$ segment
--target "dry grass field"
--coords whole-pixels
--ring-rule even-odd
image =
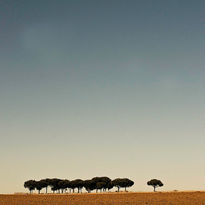
[[[60,195],[56,194],[56,195],[51,194],[47,195],[43,194],[39,195],[36,194],[32,195],[27,194],[25,195],[0,195],[0,205],[205,205],[205,192],[201,192],[168,192],[146,193],[118,193],[96,194],[65,194]]]

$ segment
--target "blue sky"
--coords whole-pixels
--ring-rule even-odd
[[[72,179],[106,175],[112,178],[119,177],[128,177],[136,181],[133,190],[147,191],[151,189],[145,183],[151,178],[160,178],[165,184],[164,190],[180,189],[181,190],[204,189],[205,185],[204,144],[205,99],[204,94],[205,78],[205,32],[204,17],[205,2],[200,0],[178,0],[166,1],[162,0],[132,1],[111,0],[95,1],[62,1],[47,0],[41,1],[10,0],[0,2],[0,130],[0,160],[2,164],[0,178],[1,182],[0,193],[8,193],[24,191],[23,182],[29,178],[40,179],[46,177],[55,177]]]

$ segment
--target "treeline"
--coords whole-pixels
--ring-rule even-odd
[[[125,189],[125,192],[128,187],[134,186],[134,182],[131,180],[127,178],[119,178],[112,180],[108,177],[95,177],[93,178],[88,180],[84,180],[78,179],[72,180],[52,178],[52,179],[46,178],[48,179],[42,179],[38,181],[34,180],[29,180],[25,182],[24,183],[24,187],[28,189],[30,189],[29,190],[31,194],[34,190],[38,190],[39,195],[42,189],[46,189],[46,193],[48,193],[49,186],[53,192],[54,193],[64,193],[68,191],[68,189],[71,194],[71,192],[75,193],[76,188],[78,193],[81,193],[83,188],[89,193],[95,189],[97,193],[100,189],[100,192],[105,191],[103,192],[108,191],[112,189],[114,187],[116,187],[118,192],[119,192],[121,187]]]

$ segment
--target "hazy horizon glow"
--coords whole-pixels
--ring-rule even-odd
[[[205,23],[205,2],[201,0],[174,0],[170,1],[158,0],[154,1],[132,0],[127,1],[117,0],[96,1],[92,0],[83,1],[65,0],[36,0],[0,1],[0,140],[0,160],[1,164],[0,179],[0,193],[9,193],[25,191],[23,184],[24,180],[54,177],[73,179],[78,178],[86,179],[96,176],[108,176],[112,178],[127,177],[136,182],[131,190],[152,191],[145,183],[152,178],[160,178],[165,185],[161,190],[205,190],[204,138],[205,128],[204,124],[205,120]]]

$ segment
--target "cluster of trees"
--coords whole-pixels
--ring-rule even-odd
[[[94,178],[87,180],[76,179],[71,181],[70,181],[66,179],[59,179],[55,178],[49,179],[50,178],[40,180],[40,181],[33,180],[29,180],[25,182],[24,183],[24,187],[29,189],[30,193],[32,193],[34,189],[38,190],[39,195],[41,191],[44,187],[46,191],[47,194],[48,188],[49,186],[53,192],[63,193],[67,191],[68,190],[72,191],[74,193],[76,188],[78,193],[82,192],[82,190],[84,187],[89,194],[91,191],[96,190],[97,193],[99,189],[102,193],[102,191],[108,191],[112,189],[113,187],[117,187],[117,191],[119,192],[121,188],[125,188],[125,191],[127,191],[127,188],[133,186],[134,182],[131,180],[127,178],[119,178],[112,180],[110,178],[106,177],[94,177]],[[156,179],[151,179],[151,180],[147,182],[147,185],[151,186],[154,188],[154,192],[155,192],[157,187],[161,187],[164,185],[163,184],[160,180]]]
[[[110,178],[106,177],[94,177],[94,178],[87,180],[76,179],[71,181],[66,179],[59,179],[55,178],[49,179],[43,179],[39,181],[33,180],[29,180],[25,182],[24,183],[24,187],[29,189],[29,190],[31,194],[34,189],[38,190],[39,195],[41,191],[41,190],[45,188],[47,194],[48,188],[49,186],[53,192],[63,193],[67,191],[68,190],[72,190],[73,194],[77,188],[78,193],[82,192],[82,190],[84,187],[89,194],[92,190],[96,190],[97,193],[99,191],[97,190],[104,191],[110,190],[114,187],[117,187],[118,193],[120,190],[120,188],[125,188],[125,192],[128,187],[134,186],[134,182],[131,180],[127,178],[119,178],[112,180]]]

